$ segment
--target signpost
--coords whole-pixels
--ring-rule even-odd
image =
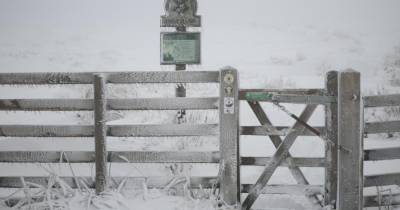
[[[197,15],[197,0],[165,0],[165,15],[161,16],[161,27],[172,27],[176,28],[176,32],[161,32],[160,39],[160,63],[163,65],[175,65],[176,71],[182,71],[186,70],[186,64],[201,64],[200,33],[190,32],[186,32],[186,27],[201,27],[201,17]],[[186,97],[186,90],[184,84],[177,84],[176,91],[176,97]],[[185,110],[180,110],[177,115],[177,121],[179,124],[185,122]]]

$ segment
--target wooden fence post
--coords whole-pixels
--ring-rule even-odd
[[[230,67],[226,67],[220,71],[220,103],[219,108],[220,116],[219,114],[220,138],[220,153],[221,157],[220,164],[220,197],[227,205],[236,205],[240,206],[240,173],[239,134],[239,116],[238,81],[237,70]]]
[[[348,70],[339,73],[338,87],[339,85],[338,94],[338,145],[339,149],[338,156],[338,196],[337,210],[363,210],[363,139],[361,123],[362,118],[361,113],[360,86],[360,73],[353,70]]]
[[[325,143],[325,156],[326,164],[325,168],[324,201],[325,206],[331,205],[336,209],[337,193],[337,166],[338,146],[337,148],[338,140],[338,103],[336,99],[335,101],[325,105],[325,123],[326,137],[330,141]],[[337,100],[338,92],[338,71],[331,71],[326,74],[325,86],[328,96],[334,96]]]
[[[94,77],[94,119],[95,127],[94,125],[95,137],[95,150],[96,172],[96,179],[95,181],[96,193],[99,194],[105,190],[107,186],[108,175],[107,174],[107,161],[106,138],[107,134],[106,115],[107,110],[106,93],[106,76],[102,74],[95,74]]]

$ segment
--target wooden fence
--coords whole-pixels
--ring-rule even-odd
[[[62,178],[73,186],[79,185],[78,174],[67,173],[71,164],[87,173],[89,166],[84,163],[96,162],[96,190],[99,194],[111,184],[106,162],[126,163],[206,163],[212,165],[208,168],[192,166],[191,183],[194,187],[200,184],[206,188],[219,183],[220,199],[230,205],[242,204],[242,209],[250,209],[259,195],[271,193],[292,193],[305,195],[317,210],[330,204],[334,209],[347,210],[361,209],[365,206],[379,206],[387,197],[363,196],[363,188],[373,186],[399,184],[400,174],[384,174],[364,177],[363,168],[363,161],[370,161],[400,159],[400,148],[371,149],[363,150],[363,134],[400,132],[400,121],[363,123],[363,101],[365,108],[383,106],[400,106],[400,95],[374,96],[361,97],[359,73],[351,70],[341,72],[331,71],[326,76],[325,89],[239,89],[237,72],[232,67],[220,71],[200,72],[65,73],[19,73],[0,74],[0,85],[46,84],[91,84],[94,88],[94,99],[0,99],[0,110],[17,111],[66,111],[87,110],[94,111],[95,120],[93,125],[58,126],[54,125],[0,125],[0,137],[95,137],[95,151],[81,152],[59,151],[38,152],[30,151],[0,152],[0,161],[4,163],[18,163],[20,171],[30,163],[52,163],[58,167],[58,171],[69,175]],[[170,136],[219,136],[220,150],[207,152],[158,152],[138,151],[108,152],[105,143],[107,137],[167,137]],[[108,99],[106,86],[110,83],[219,83],[219,97],[185,98],[156,98]],[[206,110],[219,110],[219,124],[111,125],[107,125],[107,110],[181,110],[183,109]],[[268,136],[277,150],[271,157],[239,157],[239,135]],[[289,150],[299,136],[318,136],[325,144],[325,156],[316,158],[300,157],[293,157]],[[23,187],[24,183],[21,179],[39,183],[46,183],[48,171],[37,172],[12,171],[3,173],[0,179],[0,187]],[[292,126],[274,126],[260,104],[265,102],[274,104],[296,121]],[[240,184],[240,169],[241,165],[266,166],[255,184]],[[296,185],[268,185],[271,176],[279,166],[287,167],[297,183]],[[239,125],[239,100],[247,102],[260,124],[256,126]],[[300,167],[322,167],[325,171],[324,185],[310,185]],[[325,107],[325,126],[312,126],[308,122],[318,105]],[[305,108],[299,116],[293,114],[279,103],[306,104]],[[212,169],[218,171],[218,176],[209,177],[202,172]],[[162,169],[148,169],[152,175],[157,176]],[[160,187],[160,180],[147,184],[152,187]],[[240,193],[249,194],[244,201],[240,201]],[[146,176],[136,171],[134,176],[142,178]],[[113,177],[114,182],[120,182],[122,177]],[[400,204],[395,194],[395,198],[392,204]],[[85,182],[90,183],[90,178],[85,177]]]
[[[394,94],[388,95],[365,96],[363,99],[365,109],[380,108],[397,106],[397,109],[400,105],[400,94]],[[400,186],[400,172],[395,173],[384,173],[364,176],[364,187],[374,187],[394,185]],[[374,161],[391,160],[400,159],[400,147],[386,147],[388,148],[370,149],[364,150],[364,160],[369,162]],[[379,122],[365,122],[364,128],[364,132],[368,137],[368,134],[391,134],[400,132],[400,121],[381,121]],[[400,205],[400,194],[385,193],[383,192],[375,196],[368,196],[364,197],[364,207],[379,206],[383,206]]]
[[[243,192],[249,194],[242,204],[242,209],[250,209],[254,202],[260,194],[278,193],[303,194],[309,198],[315,209],[319,209],[323,206],[331,205],[333,209],[346,210],[362,209],[364,207],[395,205],[400,205],[400,194],[388,194],[363,196],[364,187],[392,185],[400,185],[400,173],[396,173],[364,176],[363,165],[364,161],[372,161],[400,159],[400,148],[363,149],[363,135],[368,134],[400,132],[400,121],[378,122],[369,122],[363,123],[363,101],[365,108],[389,106],[400,106],[400,95],[390,95],[368,96],[361,99],[360,82],[360,73],[351,70],[341,72],[331,71],[326,74],[326,89],[262,89],[240,90],[239,99],[247,101],[261,125],[257,126],[241,126],[241,135],[255,135],[268,136],[277,149],[274,155],[268,158],[259,158],[241,157],[243,165],[266,165],[260,177],[254,185],[243,185]],[[261,102],[284,103],[307,104],[303,112],[299,117],[292,116],[297,122],[291,127],[273,126],[260,104]],[[320,136],[325,142],[325,158],[293,158],[288,151],[298,136],[308,136],[311,135]],[[273,186],[267,185],[270,178],[278,166],[288,167],[298,185]],[[310,185],[299,167],[325,167],[325,186]],[[311,126],[307,122],[317,105],[325,105],[325,127]],[[283,140],[279,136],[286,136]]]
[[[260,177],[254,185],[247,185],[243,187],[243,192],[249,193],[242,205],[242,209],[250,209],[259,195],[263,193],[268,193],[268,182],[275,170],[280,166],[287,166],[298,185],[288,186],[281,186],[282,193],[293,193],[293,189],[308,197],[315,210],[327,205],[338,206],[340,210],[351,209],[356,209],[361,199],[360,186],[360,182],[362,174],[361,149],[361,142],[360,83],[359,73],[354,71],[337,72],[333,71],[326,75],[326,89],[293,89],[285,90],[281,89],[271,90],[241,90],[239,99],[247,101],[262,126],[241,126],[241,135],[259,135],[268,136],[276,148],[276,152],[267,160],[258,160],[250,163],[261,163],[266,166]],[[293,158],[289,151],[298,136],[311,136],[320,136],[325,143],[325,157],[319,158]],[[292,127],[274,127],[259,102],[270,102],[274,103],[297,121]],[[325,167],[325,182],[324,186],[311,185],[299,167]],[[323,105],[325,109],[325,127],[312,126],[307,123],[318,105]],[[284,103],[307,104],[300,116],[295,116],[278,103]],[[245,161],[241,164],[250,164]],[[285,136],[284,140],[279,136]]]
[[[126,163],[125,165],[116,165],[111,167],[126,169],[136,169],[135,163],[179,163],[210,164],[209,168],[191,166],[191,185],[197,187],[201,184],[205,187],[209,187],[214,184],[219,184],[221,199],[231,205],[235,205],[239,198],[239,149],[238,145],[239,141],[238,113],[239,112],[237,71],[229,67],[220,71],[174,72],[136,72],[104,73],[6,73],[0,74],[0,85],[55,85],[88,84],[94,87],[94,99],[0,99],[0,110],[7,111],[94,111],[94,125],[0,125],[0,137],[95,137],[95,151],[76,152],[66,151],[49,151],[45,152],[25,151],[0,151],[0,162],[13,166],[15,170],[2,171],[0,179],[0,187],[13,188],[25,187],[24,182],[32,182],[46,185],[49,177],[53,171],[72,186],[77,187],[83,182],[90,186],[95,186],[97,193],[101,193],[111,184],[107,166],[107,162]],[[107,152],[106,137],[179,137],[181,136],[219,136],[220,146],[220,151],[200,152],[161,152],[131,151]],[[139,83],[218,83],[220,88],[220,97],[184,98],[157,98],[107,99],[107,84],[116,84]],[[219,110],[219,124],[205,124],[111,125],[107,125],[107,110],[192,110]],[[161,183],[165,184],[165,166],[153,166],[145,170],[151,171],[145,174],[136,171],[129,176],[146,180],[146,176],[157,176],[164,182],[156,181],[146,183],[150,187],[161,187]],[[220,177],[202,177],[202,170],[209,170],[219,168]],[[96,162],[95,184],[90,177],[91,162]],[[117,183],[121,182],[123,178],[116,175],[112,180]],[[43,166],[51,163],[52,170],[46,170]]]

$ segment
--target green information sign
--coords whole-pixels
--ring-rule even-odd
[[[169,65],[180,64],[200,64],[200,33],[196,32],[161,32],[161,64]]]

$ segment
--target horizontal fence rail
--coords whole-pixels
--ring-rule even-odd
[[[111,152],[109,151],[107,156],[108,158],[107,162],[117,162],[140,163],[218,163],[220,159],[219,152],[187,152],[183,151],[173,152],[145,151],[125,151]],[[56,163],[61,162],[82,163],[95,162],[95,152],[79,152],[75,151],[71,152],[66,151],[64,152],[13,152],[0,152],[0,162],[49,162]]]
[[[368,149],[364,150],[364,160],[367,161],[385,160],[400,159],[400,147],[394,147],[390,148],[384,148],[372,149]]]
[[[241,125],[240,130],[241,135],[245,135],[264,136],[283,136],[287,135],[290,131],[290,127],[282,126],[275,126],[276,130],[269,130],[267,127],[263,126],[242,126]],[[305,130],[300,133],[299,132],[299,136],[315,136],[317,135],[309,130]],[[325,131],[324,127],[318,126],[312,127],[315,129],[319,132],[323,132]]]
[[[128,83],[219,83],[219,71],[194,71],[190,72],[180,71],[178,72],[158,71],[152,72],[115,72],[103,73],[107,78],[106,83],[119,83],[123,84]],[[7,84],[11,85],[20,84],[93,84],[93,75],[97,72],[90,72],[86,73],[4,73],[0,74],[0,84]]]
[[[292,103],[299,104],[325,104],[335,102],[336,98],[328,96],[310,95],[306,95],[284,94],[280,94],[265,92],[246,92],[244,99],[251,102],[253,101],[266,102]]]
[[[400,121],[389,121],[385,122],[369,122],[365,123],[365,125],[364,132],[368,134],[383,133],[387,133],[400,132]]]
[[[218,134],[218,124],[162,124],[158,125],[109,125],[107,131],[107,136],[122,137],[146,137],[191,136],[212,136]],[[0,125],[0,136],[17,137],[94,137],[94,126],[90,125]]]
[[[393,173],[374,175],[370,175],[364,176],[364,187],[380,186],[391,185],[400,185],[400,172],[398,173]]]
[[[400,106],[400,94],[393,94],[391,95],[384,95],[370,96],[366,96],[362,99],[364,99],[364,107],[376,107],[395,106]]]
[[[267,93],[283,94],[302,95],[314,95],[321,96],[325,95],[325,89],[240,89],[239,92],[239,99],[242,100],[246,100],[246,94],[250,92]]]
[[[107,99],[107,109],[110,110],[171,110],[190,109],[195,110],[218,109],[218,97],[211,97],[209,98],[146,98],[124,99]],[[94,99],[0,99],[0,110],[25,111],[91,111],[94,107]]]

